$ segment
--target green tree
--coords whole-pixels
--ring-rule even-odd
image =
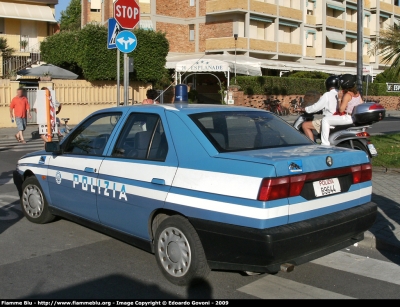
[[[12,56],[12,55],[15,51],[16,50],[8,46],[8,43],[6,38],[0,37],[0,51],[3,58],[6,59]]]
[[[81,28],[81,0],[71,0],[70,4],[67,6],[66,10],[61,12],[61,16],[59,21],[60,23],[60,31],[70,30],[77,30]]]
[[[388,26],[386,30],[381,30],[377,39],[375,43],[371,44],[371,49],[370,47],[369,53],[379,56],[382,56],[382,60],[385,65],[391,63],[390,67],[393,69],[393,73],[399,74],[400,68],[400,27],[395,24]]]
[[[374,83],[382,83],[391,82],[396,83],[400,81],[400,77],[398,73],[395,72],[395,69],[391,68],[389,68],[387,69],[381,73],[376,75],[376,76],[374,79]]]
[[[88,24],[82,29],[74,31],[63,31],[47,38],[42,42],[40,47],[43,60],[49,64],[53,64],[72,71],[88,81],[101,80],[116,80],[117,76],[117,71],[116,67],[117,59],[117,49],[107,50],[107,40],[108,32],[105,26],[93,24]],[[137,37],[138,43],[137,47],[133,52],[127,55],[134,58],[134,73],[130,73],[130,79],[146,82],[150,82],[162,88],[164,84],[169,83],[169,77],[170,73],[165,69],[166,59],[169,49],[169,44],[164,33],[140,29],[134,31]],[[123,53],[121,53],[121,76],[122,78]]]

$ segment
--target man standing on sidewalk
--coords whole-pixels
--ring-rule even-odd
[[[31,118],[30,108],[27,97],[24,96],[23,88],[19,88],[17,91],[17,96],[12,99],[10,106],[10,115],[11,119],[15,118],[18,130],[17,134],[15,136],[18,142],[26,143],[23,136],[23,132],[26,128],[27,122],[27,113],[29,118]]]

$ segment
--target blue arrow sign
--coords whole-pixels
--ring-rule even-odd
[[[116,38],[119,33],[124,30],[117,22],[115,18],[109,18],[108,21],[108,36],[107,45],[108,49],[113,49],[117,48],[116,43]]]
[[[116,45],[119,50],[124,53],[129,53],[133,51],[136,48],[137,44],[137,38],[132,32],[125,30],[119,33],[116,38]]]

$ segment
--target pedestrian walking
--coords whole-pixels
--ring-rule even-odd
[[[27,98],[24,94],[23,88],[18,88],[16,97],[13,98],[10,105],[10,116],[13,121],[15,117],[15,120],[18,131],[15,137],[18,142],[22,143],[26,143],[23,136],[23,132],[26,128],[27,122],[27,117],[31,118],[30,108],[29,103]]]

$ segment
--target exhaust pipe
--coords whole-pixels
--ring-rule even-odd
[[[285,264],[281,264],[280,269],[281,271],[286,272],[288,273],[293,271],[295,266],[293,264],[289,263],[283,263]]]

